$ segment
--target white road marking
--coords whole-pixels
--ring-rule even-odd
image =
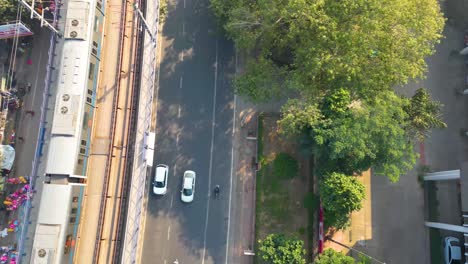
[[[34,81],[34,86],[33,90],[34,88],[33,96],[31,100],[31,110],[34,105],[34,101],[36,96],[37,88],[38,78],[39,73],[39,69],[38,67],[36,74],[35,83]],[[39,53],[38,65],[42,65],[41,61],[42,59],[42,52]]]
[[[182,117],[181,116],[181,107],[179,104],[178,111],[178,118]]]
[[[179,146],[179,139],[180,133],[178,133],[176,137],[176,146]]]
[[[216,114],[216,104],[217,86],[218,64],[218,39],[216,39],[215,60],[215,65],[214,88],[213,100],[212,117],[211,139],[210,154],[209,170],[208,177],[208,196],[206,214],[204,234],[203,249],[202,260],[202,264],[204,264],[206,251],[206,241],[208,224],[208,220],[210,205],[211,182],[212,172],[213,159],[214,139],[215,122]]]
[[[185,23],[183,23],[182,26],[182,35],[185,36]]]
[[[183,81],[183,77],[182,76],[180,77],[179,88],[182,89]]]
[[[165,264],[167,264],[167,260],[165,258],[164,263]]]
[[[183,3],[183,7],[186,8],[186,0],[184,0]]]
[[[173,196],[171,196],[170,207],[171,209],[173,205]]]
[[[167,240],[170,240],[170,235],[171,227],[169,224],[167,235]]]
[[[230,229],[231,212],[232,196],[232,187],[233,173],[234,151],[234,142],[232,142],[231,151],[231,158],[230,179],[229,199],[228,212],[228,218],[227,229],[226,242],[225,263],[228,264],[229,243]],[[236,111],[237,97],[235,93],[234,95],[233,117],[233,119],[232,136],[234,141],[235,132],[236,120]],[[237,75],[237,64],[238,60],[237,54],[238,54],[236,49],[235,58],[235,78]]]

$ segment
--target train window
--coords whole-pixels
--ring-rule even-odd
[[[83,123],[82,125],[83,129],[87,128],[89,116],[90,115],[86,112],[85,111],[83,118]]]
[[[80,148],[80,154],[85,154],[86,153],[86,149],[84,148]]]
[[[99,24],[99,19],[96,15],[95,17],[94,24],[94,29],[93,27],[94,31],[94,32],[98,32],[97,31]]]
[[[92,50],[92,54],[96,56],[97,56],[97,50],[93,48]]]
[[[88,76],[89,80],[93,80],[94,75],[94,71],[95,65],[92,63],[90,63],[89,67],[89,71]]]
[[[93,46],[97,48],[98,47],[98,43],[95,41],[93,41]]]
[[[91,104],[92,103],[92,99],[88,97],[86,98],[87,102]]]
[[[74,196],[72,201],[74,202],[78,202],[78,196]]]
[[[83,165],[84,161],[83,159],[78,159],[77,163],[80,165]]]
[[[77,208],[72,208],[71,210],[71,214],[76,214],[77,212]]]
[[[93,94],[93,90],[89,89],[88,89],[87,93],[88,91],[88,95],[92,96]]]
[[[86,140],[81,140],[81,145],[86,146],[86,142],[87,144]]]
[[[72,224],[76,222],[76,218],[74,217],[70,217],[70,221],[68,221]]]

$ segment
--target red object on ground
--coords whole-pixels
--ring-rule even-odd
[[[28,65],[32,65],[32,59],[28,59],[27,62]]]
[[[323,208],[321,204],[320,203],[319,210],[319,235],[318,248],[318,252],[320,255],[323,251],[324,239],[324,230],[323,225],[324,227],[323,218]]]

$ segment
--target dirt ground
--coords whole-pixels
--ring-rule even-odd
[[[308,212],[304,205],[304,200],[309,190],[309,183],[308,179],[310,174],[308,166],[304,166],[305,159],[299,156],[297,152],[297,145],[293,140],[284,138],[277,133],[277,121],[280,115],[274,114],[263,114],[263,157],[260,161],[260,168],[257,178],[257,210],[256,223],[257,239],[263,239],[267,235],[273,233],[282,233],[288,235],[293,235],[305,241],[305,249],[309,249],[309,244],[307,232],[308,222]],[[286,153],[297,159],[299,166],[298,175],[291,179],[281,179],[278,186],[272,178],[272,162],[279,153]]]

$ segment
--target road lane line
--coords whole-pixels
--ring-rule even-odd
[[[182,35],[185,36],[185,23],[183,23],[182,26]]]
[[[179,144],[179,139],[180,133],[178,133],[176,137],[176,145],[178,148]]]
[[[178,111],[178,118],[182,117],[181,116],[181,107],[179,104]]]
[[[209,166],[208,181],[208,194],[206,214],[205,224],[204,231],[203,252],[202,259],[202,264],[204,264],[206,251],[206,239],[207,235],[208,221],[210,205],[211,184],[212,170],[213,163],[214,141],[215,120],[216,116],[216,104],[217,86],[218,64],[218,39],[216,39],[215,59],[215,63],[214,86],[213,103],[212,112],[212,120],[211,135],[210,158]]]
[[[179,88],[182,89],[183,81],[183,77],[182,76],[180,77]]]
[[[171,209],[173,205],[173,196],[171,196],[170,207]]]
[[[170,240],[170,235],[171,227],[169,224],[167,235],[167,240]]]
[[[186,8],[186,0],[184,0],[183,3],[183,7]]]
[[[37,89],[37,85],[39,77],[39,73],[40,71],[41,70],[37,69],[36,74],[34,85],[34,89],[33,96],[31,100],[31,110],[32,110],[36,96]],[[42,52],[39,53],[38,65],[43,65],[41,64],[42,58]]]
[[[236,117],[236,111],[237,97],[235,93],[234,96],[233,117],[232,138],[233,138],[231,144],[231,158],[230,179],[229,195],[228,216],[226,242],[225,263],[228,264],[229,243],[231,214],[232,194],[232,186],[233,174],[234,152],[234,139],[235,135]],[[238,62],[237,51],[236,49],[235,56],[235,78],[237,75],[237,68]]]

